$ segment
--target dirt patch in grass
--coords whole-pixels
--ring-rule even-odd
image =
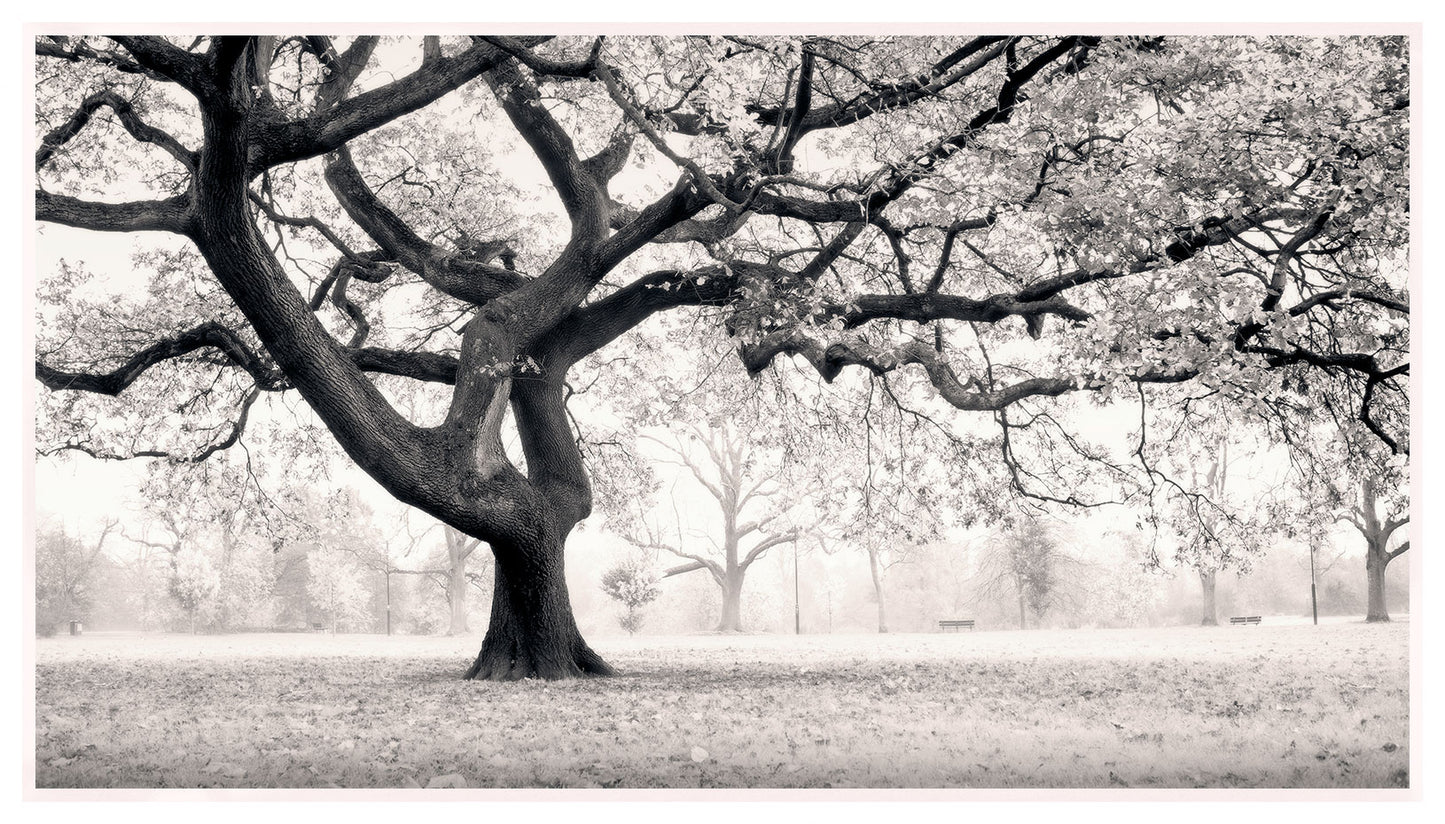
[[[1405,623],[1271,627],[792,638],[769,636],[603,639],[594,645],[624,673],[618,678],[567,682],[473,683],[458,680],[474,642],[440,639],[301,636],[202,637],[146,636],[47,639],[36,644],[36,781],[38,787],[501,787],[505,788],[982,787],[1404,787],[1408,782],[1408,632]]]

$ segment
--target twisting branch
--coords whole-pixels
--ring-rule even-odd
[[[517,289],[529,281],[525,276],[505,268],[466,259],[423,239],[403,220],[380,200],[365,182],[345,147],[330,155],[325,171],[325,178],[332,192],[350,217],[378,244],[388,258],[396,260],[439,291],[464,302],[480,305]]]
[[[54,156],[58,149],[78,135],[90,121],[96,111],[103,107],[109,107],[127,132],[139,141],[156,145],[168,153],[191,172],[196,172],[197,154],[187,149],[172,135],[141,120],[131,103],[112,90],[107,89],[88,96],[66,122],[52,130],[43,138],[35,157],[35,167],[38,171]]]
[[[595,38],[586,59],[569,62],[557,60],[536,54],[524,43],[516,38],[503,36],[484,36],[480,39],[493,45],[510,55],[539,75],[578,78],[587,77],[599,63],[600,54],[605,38],[601,36]]]
[[[128,56],[117,51],[97,49],[82,39],[63,36],[49,36],[36,39],[35,52],[37,56],[59,59],[74,63],[89,62],[107,66],[123,73],[140,75],[163,82],[173,82],[171,77],[142,65]]]
[[[111,39],[131,53],[136,63],[148,73],[164,77],[175,82],[199,98],[212,99],[218,91],[207,63],[207,56],[180,49],[158,36],[109,35]]]
[[[327,225],[313,216],[299,217],[285,215],[255,192],[249,192],[251,200],[273,223],[299,228],[311,228],[317,231],[349,260],[363,264],[372,263],[361,258]],[[385,270],[388,275],[390,270]]]
[[[777,174],[789,174],[793,168],[793,152],[797,143],[804,135],[804,122],[811,108],[814,77],[815,53],[805,44],[803,48],[798,73],[797,85],[794,95],[793,107],[787,120],[785,132],[774,153],[772,165]]]
[[[349,98],[344,97],[375,47],[374,38],[363,38],[327,64],[334,70],[318,99],[318,110],[307,118],[291,121],[274,118],[261,121],[255,127],[254,152],[248,160],[252,173],[257,174],[268,168],[333,152],[359,136],[433,103],[507,59],[507,54],[489,43],[479,42],[454,57],[435,56],[426,60],[413,72],[386,84]],[[530,45],[546,38],[519,38]]]
[[[232,330],[214,321],[209,321],[171,338],[161,340],[136,352],[121,365],[107,372],[97,373],[56,369],[37,359],[36,376],[50,390],[75,390],[117,396],[137,380],[150,368],[165,361],[176,359],[206,348],[218,349],[230,363],[249,374],[261,390],[280,391],[291,387],[281,371],[258,355]]]
[[[516,63],[508,61],[486,74],[486,79],[506,114],[542,165],[572,224],[572,238],[590,241],[600,240],[606,228],[606,200],[599,182],[590,174],[577,154],[572,139],[545,107],[535,84],[519,70]]]
[[[610,67],[600,63],[592,73],[603,82],[610,96],[628,119],[649,141],[657,151],[680,168],[686,171],[699,191],[713,202],[723,206],[731,212],[736,213],[744,211],[743,204],[733,201],[717,188],[704,170],[695,162],[675,152],[652,125],[647,116],[624,89]]]

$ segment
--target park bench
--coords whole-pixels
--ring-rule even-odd
[[[312,631],[316,632],[320,632],[324,631],[324,625],[319,622],[312,622],[311,627]]]
[[[946,631],[956,631],[960,628],[967,628],[972,632],[976,622],[972,619],[964,619],[962,620],[940,620],[938,623],[941,630]]]
[[[1239,624],[1261,624],[1261,616],[1255,616],[1236,616],[1230,618],[1230,624],[1234,625]]]

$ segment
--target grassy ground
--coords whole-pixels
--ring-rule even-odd
[[[1270,624],[1260,627],[997,632],[878,636],[713,636],[598,639],[593,646],[625,673],[618,678],[557,683],[474,684],[457,679],[479,639],[301,635],[205,636],[88,635],[36,641],[35,773],[37,787],[1042,787],[1400,787],[1408,785],[1408,626],[1336,622],[1319,626]]]

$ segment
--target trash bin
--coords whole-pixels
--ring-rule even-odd
[[[73,636],[80,635],[82,632],[82,623],[76,619],[69,622],[69,634]]]

